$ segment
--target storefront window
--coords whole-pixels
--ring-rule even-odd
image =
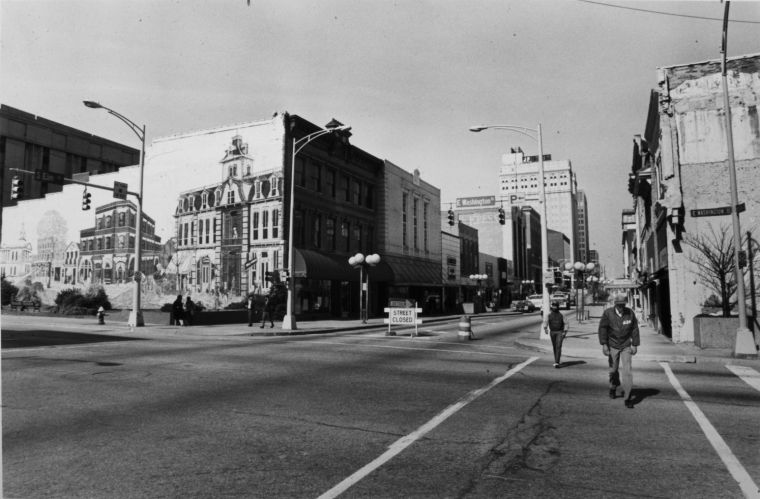
[[[327,280],[302,279],[297,293],[299,298],[300,312],[321,313],[327,313],[331,311],[331,281]]]

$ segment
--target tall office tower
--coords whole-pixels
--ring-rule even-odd
[[[560,232],[568,237],[572,255],[578,255],[576,226],[577,222],[576,179],[569,160],[552,160],[550,155],[544,154],[544,178],[546,201],[547,227],[552,230]],[[516,206],[530,206],[540,214],[539,157],[525,155],[519,147],[502,156],[502,165],[499,176],[500,190],[500,201],[506,209],[509,205]]]

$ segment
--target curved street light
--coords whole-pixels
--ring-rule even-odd
[[[539,161],[539,198],[541,222],[541,246],[542,274],[545,274],[549,267],[548,250],[548,224],[546,208],[546,197],[544,179],[544,160],[542,136],[542,125],[539,123],[535,129],[521,126],[500,124],[498,125],[481,125],[473,126],[468,129],[472,132],[480,132],[489,129],[505,130],[521,134],[534,140],[538,143]],[[542,281],[542,315],[543,321],[547,320],[549,308],[549,290]],[[540,339],[549,339],[549,335],[540,328],[539,335]]]
[[[288,258],[288,276],[287,297],[286,314],[283,319],[282,325],[282,329],[291,330],[296,330],[297,326],[295,317],[293,313],[293,298],[295,285],[294,264],[293,228],[294,218],[295,165],[296,155],[310,142],[317,138],[327,134],[340,131],[344,132],[349,131],[352,127],[345,125],[331,126],[297,139],[294,136],[292,144],[291,167],[289,212]]]
[[[133,327],[140,327],[144,326],[144,320],[140,305],[141,298],[140,289],[140,283],[142,276],[140,270],[141,263],[142,225],[143,183],[146,130],[145,124],[141,127],[121,114],[105,106],[93,101],[82,101],[86,107],[94,109],[103,109],[123,122],[132,130],[141,142],[141,146],[139,174],[139,184],[137,193],[136,216],[135,239],[135,268],[133,276],[135,284],[133,292],[133,307],[129,315],[128,324]]]
[[[565,265],[565,269],[569,271],[575,271],[579,277],[575,282],[580,282],[581,293],[580,312],[578,308],[578,301],[576,301],[576,318],[579,322],[585,319],[585,285],[586,279],[585,274],[593,272],[596,266],[593,262],[586,263],[578,261],[574,263],[568,261]],[[589,275],[589,280],[592,278]]]

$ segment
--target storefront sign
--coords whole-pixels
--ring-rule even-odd
[[[414,331],[410,336],[417,336],[417,325],[422,323],[422,319],[417,318],[417,314],[422,312],[422,309],[414,307],[410,308],[404,308],[388,307],[383,309],[385,313],[389,314],[389,317],[384,319],[384,323],[388,324],[388,331],[387,335],[394,336],[395,334],[392,330],[392,325],[410,326],[414,326]]]

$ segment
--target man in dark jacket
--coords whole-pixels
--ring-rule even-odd
[[[550,311],[543,325],[544,329],[548,331],[552,343],[554,356],[554,367],[557,368],[561,367],[561,358],[562,344],[569,328],[569,323],[560,312],[558,302],[551,302]]]
[[[638,323],[634,313],[630,308],[626,307],[627,299],[626,294],[617,294],[614,299],[614,306],[605,310],[602,315],[598,330],[599,341],[603,348],[603,354],[607,356],[609,364],[610,398],[615,398],[617,394],[617,388],[621,381],[619,371],[622,371],[622,383],[625,406],[629,408],[635,407],[631,398],[631,393],[633,382],[631,358],[635,354],[640,343]]]

